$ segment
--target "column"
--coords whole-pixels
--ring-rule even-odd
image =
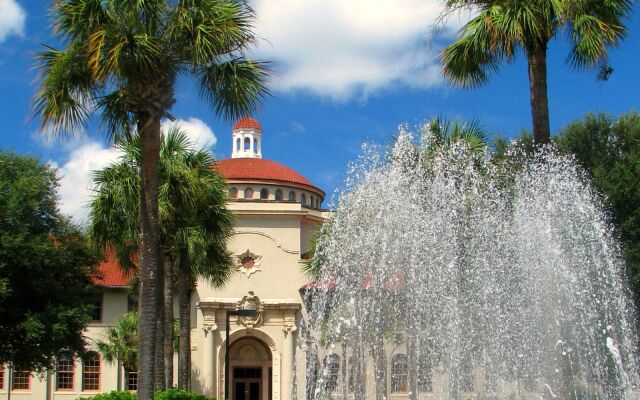
[[[288,400],[292,398],[293,383],[292,379],[293,373],[294,359],[295,351],[293,334],[296,330],[295,319],[290,317],[289,318],[285,317],[286,324],[283,328],[285,337],[284,339],[283,352],[281,385],[282,391],[282,399],[286,399]]]
[[[215,319],[215,310],[203,309],[202,311],[204,315],[203,326],[204,336],[203,361],[202,378],[204,393],[207,397],[215,397],[216,393],[215,374],[215,365],[216,365],[214,357],[215,353],[215,338],[217,327],[218,329]]]
[[[255,153],[254,148],[255,143],[254,142],[254,137],[252,134],[250,137],[250,153],[251,157],[253,157]]]

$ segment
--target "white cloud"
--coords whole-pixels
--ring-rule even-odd
[[[0,43],[4,41],[9,36],[13,34],[16,35],[22,35],[24,31],[24,27],[26,16],[25,12],[19,4],[14,0],[0,0]]]
[[[211,128],[203,121],[197,118],[190,118],[186,119],[178,119],[174,122],[169,121],[167,120],[163,121],[162,127],[166,130],[174,123],[180,127],[185,132],[196,148],[211,148],[217,143],[217,139]]]
[[[117,159],[121,152],[112,147],[105,147],[101,144],[96,142],[87,142],[69,153],[68,160],[59,167],[58,173],[60,177],[60,185],[59,189],[60,203],[60,208],[63,214],[72,216],[75,221],[79,223],[86,221],[88,214],[88,206],[92,198],[91,183],[91,176],[93,171],[101,169],[112,163]],[[59,165],[54,162],[49,162],[53,166]]]
[[[280,91],[301,90],[338,100],[346,100],[356,96],[364,96],[394,84],[400,84],[412,87],[429,87],[441,83],[440,70],[436,60],[437,48],[430,38],[431,30],[442,11],[442,0],[256,0],[255,8],[258,19],[256,30],[259,37],[263,38],[257,51],[257,56],[274,62],[276,71],[275,89]],[[442,31],[444,35],[450,35],[461,22],[455,17]]]

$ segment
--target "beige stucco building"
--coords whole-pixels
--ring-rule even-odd
[[[215,166],[227,181],[229,192],[229,208],[235,215],[235,230],[229,244],[230,250],[236,257],[236,273],[224,288],[216,288],[201,278],[192,297],[192,380],[192,389],[211,397],[223,398],[226,322],[225,313],[243,306],[247,302],[258,309],[257,317],[251,319],[231,317],[229,326],[231,342],[230,359],[230,398],[248,400],[277,400],[294,398],[293,390],[302,391],[302,386],[294,383],[294,364],[304,364],[304,356],[297,349],[296,336],[302,315],[303,299],[299,289],[307,282],[301,268],[311,235],[329,215],[320,208],[326,194],[295,171],[279,163],[262,158],[262,127],[250,117],[237,121],[232,130],[233,141],[232,158],[218,162]],[[2,369],[0,384],[0,398],[8,395],[11,384],[11,399],[69,400],[101,392],[122,389],[136,389],[136,374],[127,372],[120,365],[107,363],[96,352],[94,360],[60,360],[58,370],[39,375]],[[127,277],[113,260],[106,260],[100,267],[103,276],[97,283],[102,293],[96,304],[96,313],[86,332],[89,348],[97,340],[104,340],[106,327],[115,325],[131,306]]]

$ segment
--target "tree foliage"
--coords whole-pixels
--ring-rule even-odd
[[[55,356],[64,351],[79,354],[84,352],[83,332],[90,318],[95,292],[89,276],[97,261],[86,244],[80,231],[58,211],[56,191],[58,184],[55,170],[30,157],[18,156],[10,153],[0,152],[0,363],[11,361],[17,370],[39,370],[53,365]]]
[[[246,2],[234,0],[144,0],[132,1],[110,0],[60,0],[53,3],[54,30],[64,49],[49,47],[37,54],[37,67],[40,73],[39,86],[33,101],[33,107],[43,126],[57,133],[67,134],[80,131],[86,126],[90,118],[97,115],[110,137],[140,135],[142,148],[140,230],[142,239],[140,249],[140,328],[148,333],[140,338],[140,367],[138,399],[151,400],[154,388],[158,388],[164,368],[158,357],[156,332],[160,329],[159,294],[163,274],[159,247],[158,200],[158,172],[161,118],[170,116],[169,111],[175,101],[174,90],[179,77],[195,78],[203,98],[209,102],[217,114],[227,119],[245,116],[256,110],[262,97],[266,94],[267,65],[246,56],[248,49],[256,42],[253,32],[254,12]]]
[[[581,120],[576,121],[561,130],[557,138],[558,147],[565,153],[573,154],[576,160],[588,173],[591,178],[593,186],[600,191],[615,223],[625,247],[625,254],[636,299],[640,299],[640,114],[634,111],[616,118],[603,112],[596,114],[588,114]]]
[[[138,336],[137,332],[138,316],[136,311],[130,311],[119,319],[117,325],[108,328],[104,340],[97,340],[96,345],[98,350],[106,362],[113,363],[119,361],[127,371],[138,371]]]
[[[499,69],[503,62],[511,63],[520,51],[527,56],[530,86],[530,95],[534,140],[536,144],[547,143],[550,139],[547,93],[547,48],[549,43],[562,33],[566,33],[571,45],[567,62],[578,70],[599,65],[601,69],[600,75],[606,79],[612,70],[606,65],[608,48],[617,45],[627,32],[623,22],[631,9],[632,2],[628,0],[488,0],[446,0],[446,15],[467,7],[475,12],[475,16],[460,29],[457,40],[445,47],[440,56],[443,66],[443,74],[446,79],[463,87],[475,87],[485,84]]]

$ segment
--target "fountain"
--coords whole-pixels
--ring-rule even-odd
[[[478,156],[460,144],[437,147],[427,125],[420,128],[419,138],[402,127],[392,149],[364,145],[363,155],[350,167],[344,190],[336,196],[335,216],[324,228],[313,260],[321,271],[314,290],[308,291],[308,319],[303,337],[307,338],[306,386],[308,399],[458,399],[462,398],[513,399],[635,399],[639,383],[635,316],[626,284],[619,246],[599,200],[572,161],[549,148],[534,157],[512,154],[509,162],[493,163],[489,155]]]

